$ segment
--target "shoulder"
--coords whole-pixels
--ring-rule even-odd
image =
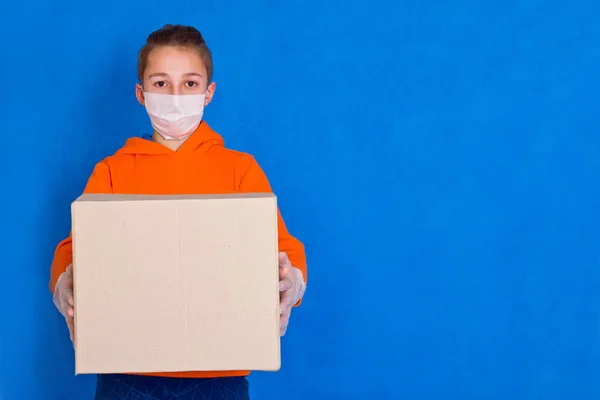
[[[212,154],[216,157],[234,165],[236,170],[246,170],[257,164],[255,157],[249,153],[224,147],[220,147],[212,150]]]
[[[154,143],[149,135],[144,135],[142,136],[133,136],[126,139],[123,145],[115,150],[113,154],[107,156],[98,162],[98,165],[104,165],[109,167],[109,168],[117,166],[125,162],[129,162],[129,160],[135,159],[135,156],[141,154],[149,154],[156,153],[156,151],[148,151],[148,147],[151,149]]]
[[[106,168],[110,170],[123,163],[129,157],[126,155],[116,153],[111,155],[110,155],[101,160],[96,164],[96,168]]]
[[[236,188],[243,192],[270,192],[271,190],[267,177],[259,164],[253,155],[245,152],[222,147],[214,150],[214,154],[221,160],[226,160],[228,165],[233,167],[233,170]]]

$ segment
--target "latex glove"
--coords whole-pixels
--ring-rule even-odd
[[[53,301],[56,307],[65,318],[70,334],[71,342],[74,338],[74,310],[73,287],[73,282],[72,263],[67,268],[65,272],[60,275],[55,287],[53,297]]]
[[[279,257],[280,296],[280,335],[284,336],[286,332],[293,306],[302,298],[306,289],[306,284],[304,281],[302,270],[292,266],[290,260],[285,252],[280,252]]]

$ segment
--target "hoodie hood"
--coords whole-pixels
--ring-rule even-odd
[[[177,153],[189,153],[208,152],[214,147],[224,147],[224,142],[221,136],[212,130],[206,122],[202,121],[198,127],[185,141],[176,152],[154,141],[138,137],[128,139],[123,147],[116,152],[116,154],[163,155]]]

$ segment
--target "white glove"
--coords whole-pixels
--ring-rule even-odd
[[[302,298],[306,289],[306,284],[301,270],[292,266],[290,260],[285,252],[280,252],[279,257],[280,296],[280,335],[284,336],[286,332],[293,306]]]
[[[53,301],[56,307],[65,318],[70,334],[71,342],[74,338],[74,314],[73,283],[72,263],[67,268],[65,272],[60,275],[55,287],[53,297]]]

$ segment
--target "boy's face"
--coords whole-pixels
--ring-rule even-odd
[[[210,104],[217,85],[213,82],[208,85],[206,68],[199,54],[193,49],[166,46],[153,49],[148,56],[147,66],[144,74],[142,84],[136,84],[136,96],[141,105],[145,106],[144,91],[154,93],[177,95],[196,94],[206,93],[205,106]]]

